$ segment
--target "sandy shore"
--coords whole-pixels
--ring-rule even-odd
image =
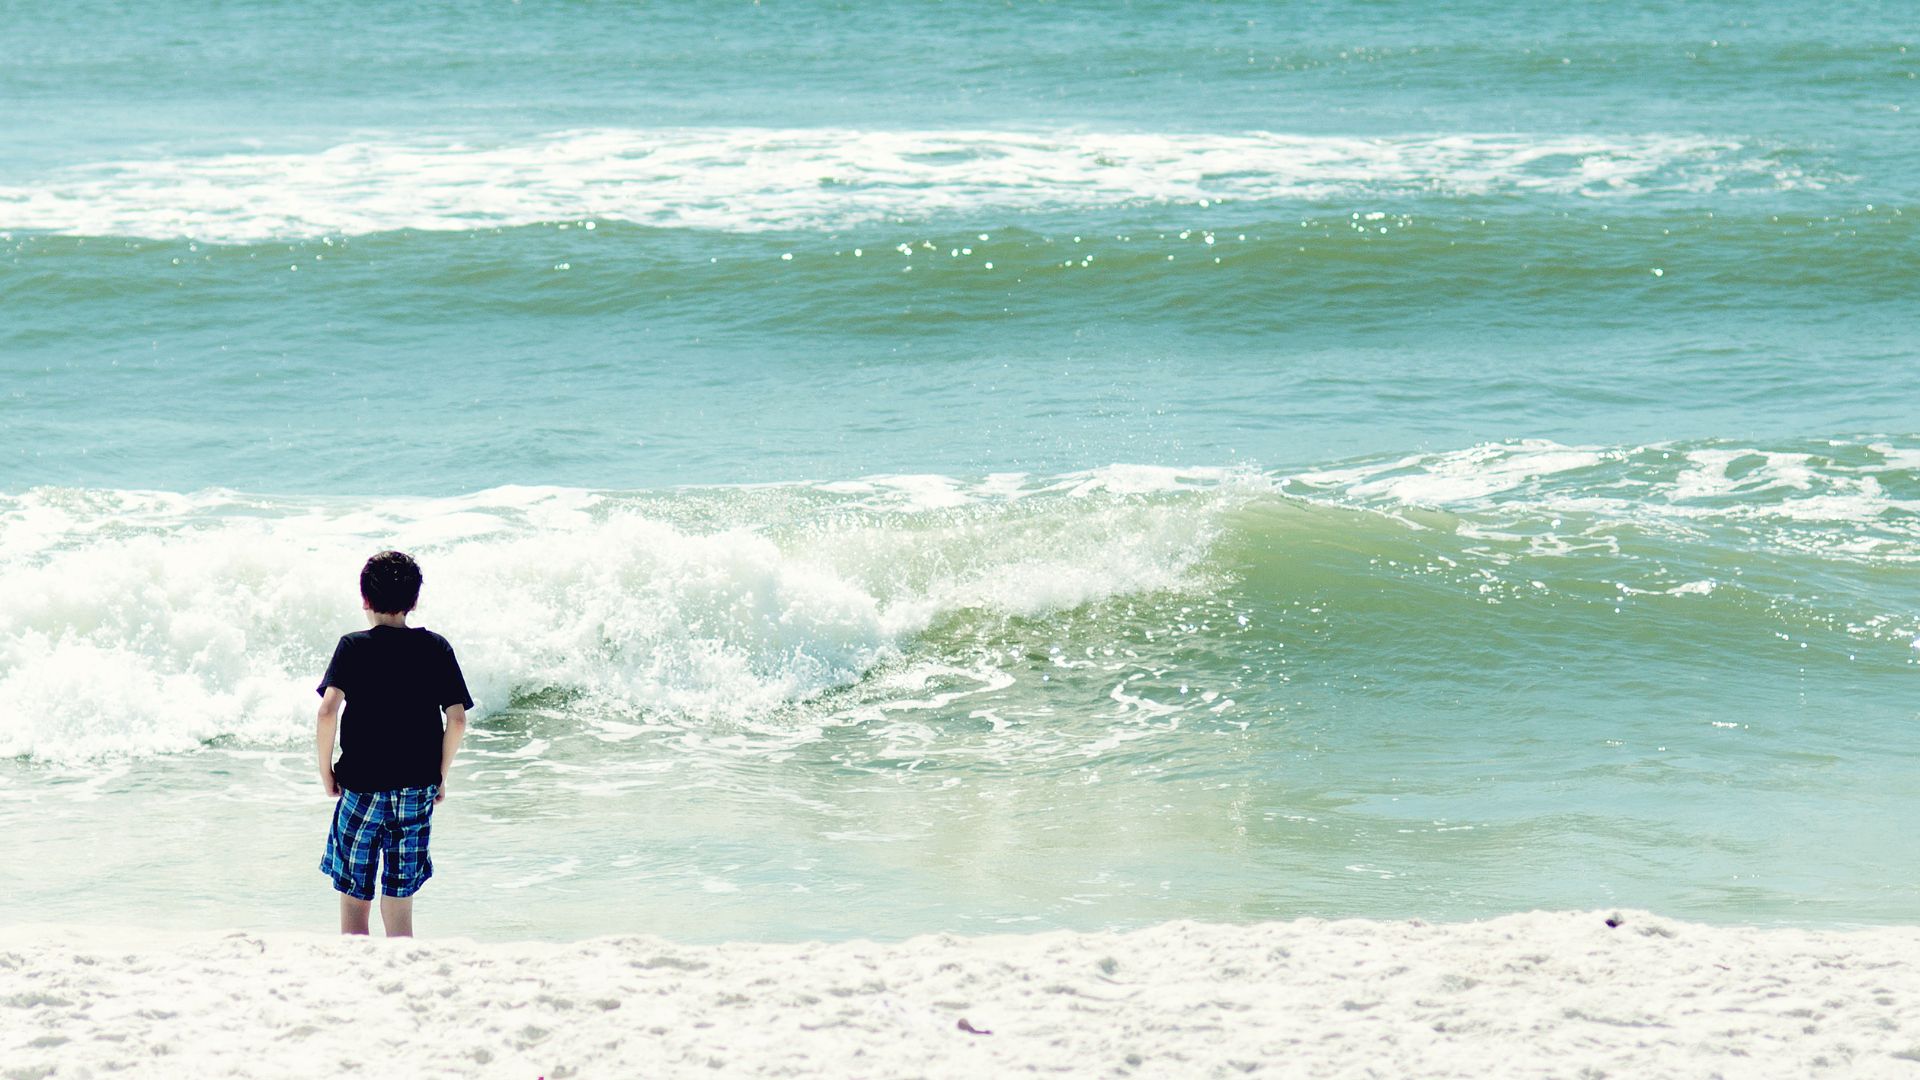
[[[1021,1072],[1127,1076],[1920,1076],[1920,927],[1842,933],[1705,927],[1629,911],[1611,928],[1606,913],[1534,913],[1469,924],[1298,921],[1245,927],[1173,923],[1131,933],[919,938],[906,942],[692,947],[632,936],[571,944],[353,941],[307,934],[176,934],[23,927],[0,931],[0,1077],[320,1077],[981,1076]]]

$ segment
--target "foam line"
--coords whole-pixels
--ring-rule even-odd
[[[230,242],[403,230],[462,230],[596,219],[654,226],[745,232],[843,226],[878,220],[1227,200],[1322,200],[1431,193],[1477,195],[1529,192],[1612,197],[1742,187],[1780,189],[1823,186],[1823,180],[1739,140],[1686,134],[1588,136],[1466,133],[1369,138],[1254,132],[1218,134],[1055,131],[687,128],[574,130],[505,142],[414,134],[367,138],[312,152],[252,152],[102,161],[0,189],[0,228],[62,234],[192,238]]]

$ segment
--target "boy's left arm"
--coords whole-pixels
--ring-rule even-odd
[[[467,727],[466,708],[464,704],[457,703],[444,707],[445,725],[443,741],[440,783],[434,799],[436,804],[445,801],[451,767]]]
[[[329,796],[336,797],[341,794],[333,770],[333,755],[340,708],[345,696],[339,687],[329,685],[325,689],[317,716],[316,741],[317,761],[321,783]]]

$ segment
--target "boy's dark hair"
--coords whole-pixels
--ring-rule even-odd
[[[399,614],[409,612],[416,606],[423,578],[420,568],[410,556],[398,551],[388,550],[372,556],[364,566],[360,576],[360,592],[373,611],[385,614]]]

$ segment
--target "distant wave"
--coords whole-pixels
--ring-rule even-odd
[[[575,130],[506,143],[435,137],[372,138],[305,153],[246,153],[109,161],[69,168],[32,183],[0,187],[0,229],[101,236],[190,237],[219,243],[326,235],[359,235],[406,229],[448,231],[591,219],[739,232],[844,226],[871,220],[911,220],[994,211],[1236,200],[1318,200],[1397,194],[1476,195],[1537,192],[1598,197],[1753,188],[1768,190],[1819,187],[1830,181],[1740,140],[1693,135],[1598,136],[1462,134],[1367,138],[1246,132],[1236,134],[695,128]]]

